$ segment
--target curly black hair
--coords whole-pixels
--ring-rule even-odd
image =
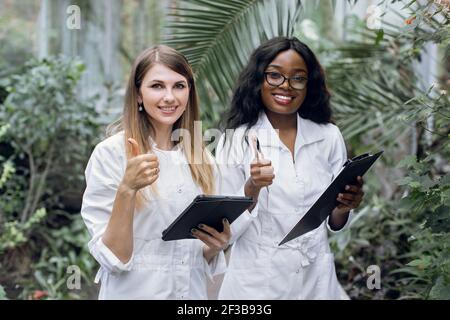
[[[234,90],[230,110],[226,118],[226,129],[234,129],[245,124],[247,129],[253,126],[257,121],[260,113],[265,109],[261,97],[261,90],[264,78],[264,73],[267,67],[275,58],[279,53],[287,50],[292,49],[299,53],[305,61],[308,71],[307,94],[305,99],[298,111],[299,115],[303,118],[308,119],[316,123],[323,124],[332,122],[331,118],[330,95],[325,82],[325,75],[321,66],[316,57],[309,47],[296,38],[279,37],[275,37],[259,46],[252,54],[248,63],[240,75],[236,86]]]

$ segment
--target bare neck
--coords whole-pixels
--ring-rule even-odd
[[[274,129],[282,131],[286,131],[297,130],[297,113],[285,115],[280,114],[272,112],[271,111],[266,109],[265,112],[269,120],[269,121]]]
[[[165,150],[170,150],[174,147],[174,143],[171,139],[172,135],[172,130],[173,126],[171,125],[165,125],[154,123],[152,123],[154,128],[154,134],[151,135],[151,137],[158,148],[158,149]]]
[[[288,115],[284,115],[276,114],[266,110],[266,113],[269,120],[274,129],[276,130],[282,143],[287,147],[291,154],[293,161],[295,161],[295,144],[297,133],[298,128],[297,127],[297,115],[296,113]]]

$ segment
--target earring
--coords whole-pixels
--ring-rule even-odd
[[[142,112],[143,111],[143,107],[142,103],[138,103],[139,108],[138,109],[139,112]]]

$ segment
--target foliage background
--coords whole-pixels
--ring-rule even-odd
[[[79,214],[84,182],[84,169],[92,149],[104,136],[104,126],[120,114],[127,74],[133,59],[140,51],[151,44],[163,42],[182,51],[194,67],[200,95],[204,128],[217,127],[229,101],[234,82],[252,50],[265,40],[277,35],[295,35],[310,46],[324,66],[331,91],[335,119],[345,138],[350,156],[364,152],[385,149],[383,159],[366,177],[366,197],[349,229],[331,237],[338,275],[347,293],[354,299],[450,299],[450,170],[449,50],[450,46],[449,1],[394,1],[206,0],[153,0],[111,1],[25,0],[18,2],[0,0],[0,139],[0,299],[95,299],[98,289],[93,283],[97,265],[87,251],[88,235]],[[80,6],[82,28],[76,31],[66,27],[67,7],[72,4]],[[82,288],[73,290],[67,287],[69,265],[77,265],[82,273]],[[369,290],[367,267],[375,264],[381,269],[381,289]],[[372,18],[382,22],[377,28],[367,28]]]

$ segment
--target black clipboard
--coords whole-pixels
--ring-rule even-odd
[[[319,227],[332,211],[338,204],[337,197],[339,193],[344,191],[347,184],[355,184],[357,176],[363,176],[380,156],[383,152],[383,150],[373,155],[366,153],[350,159],[345,163],[343,168],[340,172],[318,199],[302,218],[284,238],[279,244],[279,246]]]
[[[230,224],[241,214],[252,205],[254,204],[254,200],[250,197],[230,196],[218,196],[198,195],[191,203],[162,233],[162,240],[167,241],[185,239],[196,239],[191,233],[191,228],[198,228],[198,224],[205,224],[214,228],[219,232],[223,232],[223,218],[226,218]]]

